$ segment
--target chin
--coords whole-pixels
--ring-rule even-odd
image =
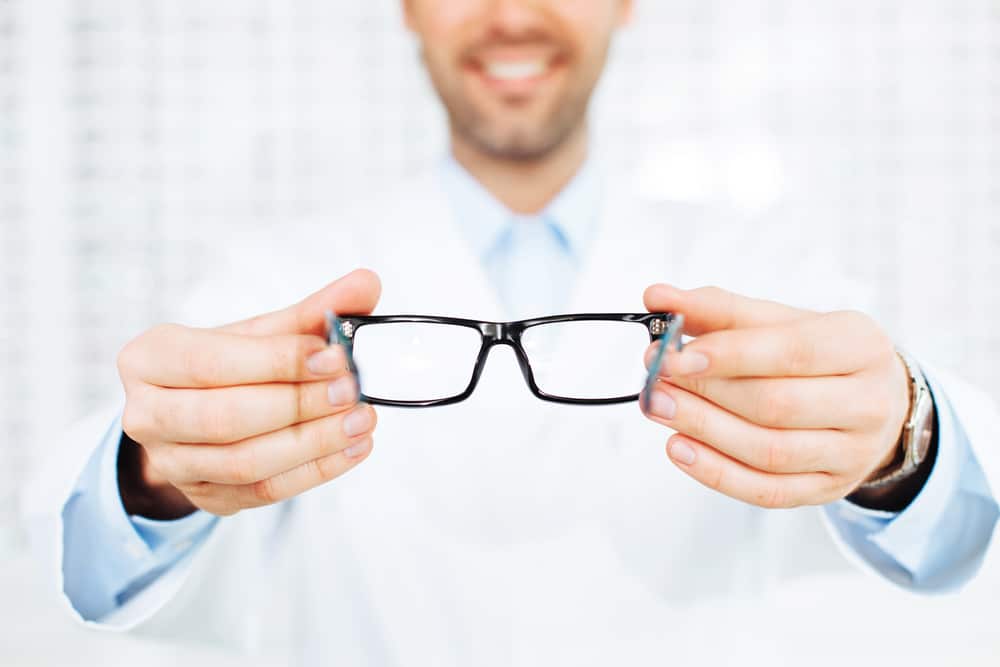
[[[496,158],[512,161],[525,162],[537,161],[547,156],[561,145],[566,137],[558,136],[530,134],[516,132],[499,136],[495,135],[488,137],[476,137],[474,143],[484,152]]]
[[[481,117],[480,122],[465,134],[482,150],[493,156],[511,160],[526,161],[534,160],[544,157],[560,146],[572,134],[572,128],[552,117],[511,119],[509,110],[504,114],[491,120]]]

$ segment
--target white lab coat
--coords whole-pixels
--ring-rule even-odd
[[[508,348],[494,348],[477,391],[465,404],[427,410],[382,409],[371,458],[345,476],[285,504],[226,518],[193,558],[170,571],[99,627],[233,645],[248,651],[272,651],[296,663],[329,665],[710,664],[781,661],[788,638],[767,623],[766,600],[786,582],[833,577],[836,582],[858,582],[860,576],[837,551],[816,508],[763,511],[707,490],[677,470],[663,453],[668,431],[642,418],[636,405],[581,407],[546,404],[530,396]],[[292,225],[267,239],[247,238],[227,248],[217,267],[218,279],[207,283],[178,316],[183,323],[217,324],[287,305],[361,264],[379,272],[384,294],[376,312],[443,314],[489,319],[503,317],[496,295],[457,228],[439,179],[432,171],[322,224]],[[709,284],[807,306],[838,308],[864,304],[861,290],[835,273],[822,246],[806,230],[766,226],[694,207],[645,203],[624,183],[609,183],[604,197],[600,228],[567,312],[642,311],[642,289],[661,280],[688,287]],[[55,592],[59,587],[59,507],[119,406],[78,426],[35,490],[32,505],[44,520],[34,521]],[[952,380],[945,385],[995,490],[1000,479],[996,414],[988,401]],[[836,622],[852,608],[834,596],[841,583],[826,589],[825,623]],[[892,598],[905,595],[869,576],[859,587]],[[577,357],[595,373],[602,372],[601,350],[585,349]]]

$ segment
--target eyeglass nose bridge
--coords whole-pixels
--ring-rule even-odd
[[[503,323],[495,322],[485,322],[480,325],[480,330],[483,337],[491,346],[500,343],[505,340],[506,328]]]
[[[483,338],[483,348],[474,371],[473,385],[470,390],[477,384],[481,372],[491,349],[499,345],[505,345],[512,348],[522,375],[533,394],[544,397],[543,393],[538,388],[526,353],[521,344],[520,337],[525,328],[524,322],[480,322],[478,326]]]
[[[507,345],[515,348],[519,348],[519,343],[520,335],[523,330],[523,325],[519,322],[506,323],[502,322],[484,322],[479,324],[479,329],[488,348],[498,345]]]
[[[516,345],[517,339],[521,329],[518,323],[490,322],[485,322],[480,325],[480,331],[490,346],[497,345]]]

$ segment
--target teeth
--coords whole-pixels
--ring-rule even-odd
[[[516,80],[536,77],[544,74],[547,66],[545,61],[541,60],[534,61],[506,62],[489,62],[485,64],[485,71],[490,77],[500,80]]]

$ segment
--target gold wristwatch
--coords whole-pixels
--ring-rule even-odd
[[[934,434],[935,416],[934,401],[925,378],[918,366],[904,351],[896,349],[906,368],[910,379],[910,410],[902,431],[895,458],[890,464],[874,472],[857,490],[862,492],[883,490],[910,477],[927,457]]]

